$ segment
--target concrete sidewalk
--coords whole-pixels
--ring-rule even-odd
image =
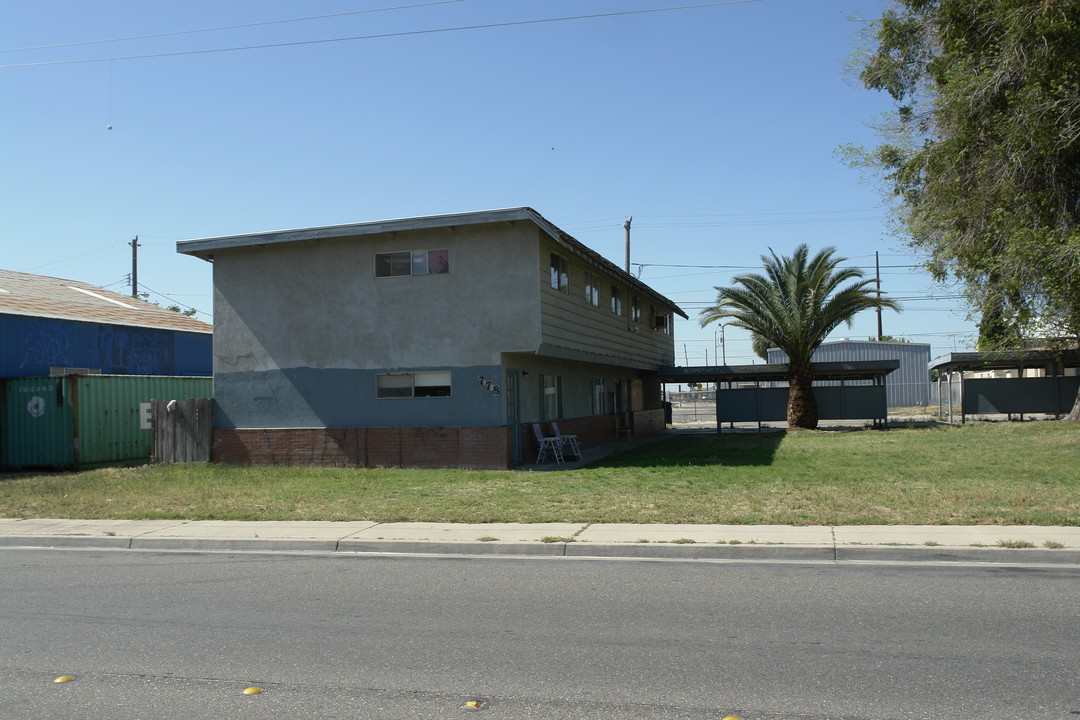
[[[0,547],[60,547],[227,551],[300,551],[346,553],[393,553],[701,559],[835,561],[908,561],[1065,564],[1080,565],[1080,527],[986,526],[815,526],[607,524],[554,523],[540,524],[484,524],[337,522],[26,519],[0,518]]]

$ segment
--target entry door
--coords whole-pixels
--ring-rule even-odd
[[[520,390],[520,370],[507,370],[505,387],[506,409],[506,422],[511,432],[512,440],[512,461],[516,464],[522,462],[522,443],[520,417],[521,413]]]

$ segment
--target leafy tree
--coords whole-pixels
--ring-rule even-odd
[[[888,92],[897,106],[880,129],[884,142],[872,151],[848,147],[854,162],[878,171],[895,203],[897,221],[913,247],[925,254],[929,268],[938,280],[959,279],[979,319],[979,349],[1018,347],[1021,337],[1052,337],[1060,347],[1080,341],[1080,3],[1075,0],[894,0],[879,20],[869,26],[869,45],[855,61],[862,83],[869,89]],[[1071,416],[1080,420],[1080,396]]]
[[[825,248],[811,258],[807,245],[798,245],[791,257],[778,257],[770,250],[770,256],[762,256],[765,275],[749,273],[734,277],[732,286],[715,288],[718,292],[716,304],[700,312],[701,326],[722,320],[729,320],[728,324],[748,330],[753,338],[762,338],[768,347],[777,347],[788,355],[788,391],[787,420],[790,427],[812,429],[818,425],[818,411],[812,389],[813,375],[810,358],[830,332],[842,323],[850,325],[853,317],[860,311],[875,307],[900,308],[894,300],[877,296],[873,279],[862,280],[863,273],[855,267],[839,268],[846,259],[834,257],[835,248]]]
[[[190,307],[185,310],[178,305],[174,304],[164,308],[164,309],[180,314],[190,317],[194,317],[198,312],[196,308]]]

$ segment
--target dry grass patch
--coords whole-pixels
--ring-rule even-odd
[[[455,522],[591,522],[831,525],[860,524],[983,524],[1080,525],[1080,423],[1026,422],[880,431],[775,433],[680,436],[625,451],[582,469],[551,472],[379,469],[324,469],[206,465],[147,466],[0,478],[0,517],[149,518],[269,520],[351,520]]]

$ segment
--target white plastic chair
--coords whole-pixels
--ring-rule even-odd
[[[560,431],[556,422],[551,422],[552,434],[559,440],[561,445],[565,445],[569,447],[571,452],[577,459],[581,459],[581,453],[578,441],[578,436],[575,434],[562,434]]]
[[[563,463],[562,442],[558,437],[548,437],[544,436],[541,428],[538,423],[534,423],[532,427],[539,446],[539,450],[536,463],[540,463],[542,458],[546,452],[550,451],[558,463]]]

